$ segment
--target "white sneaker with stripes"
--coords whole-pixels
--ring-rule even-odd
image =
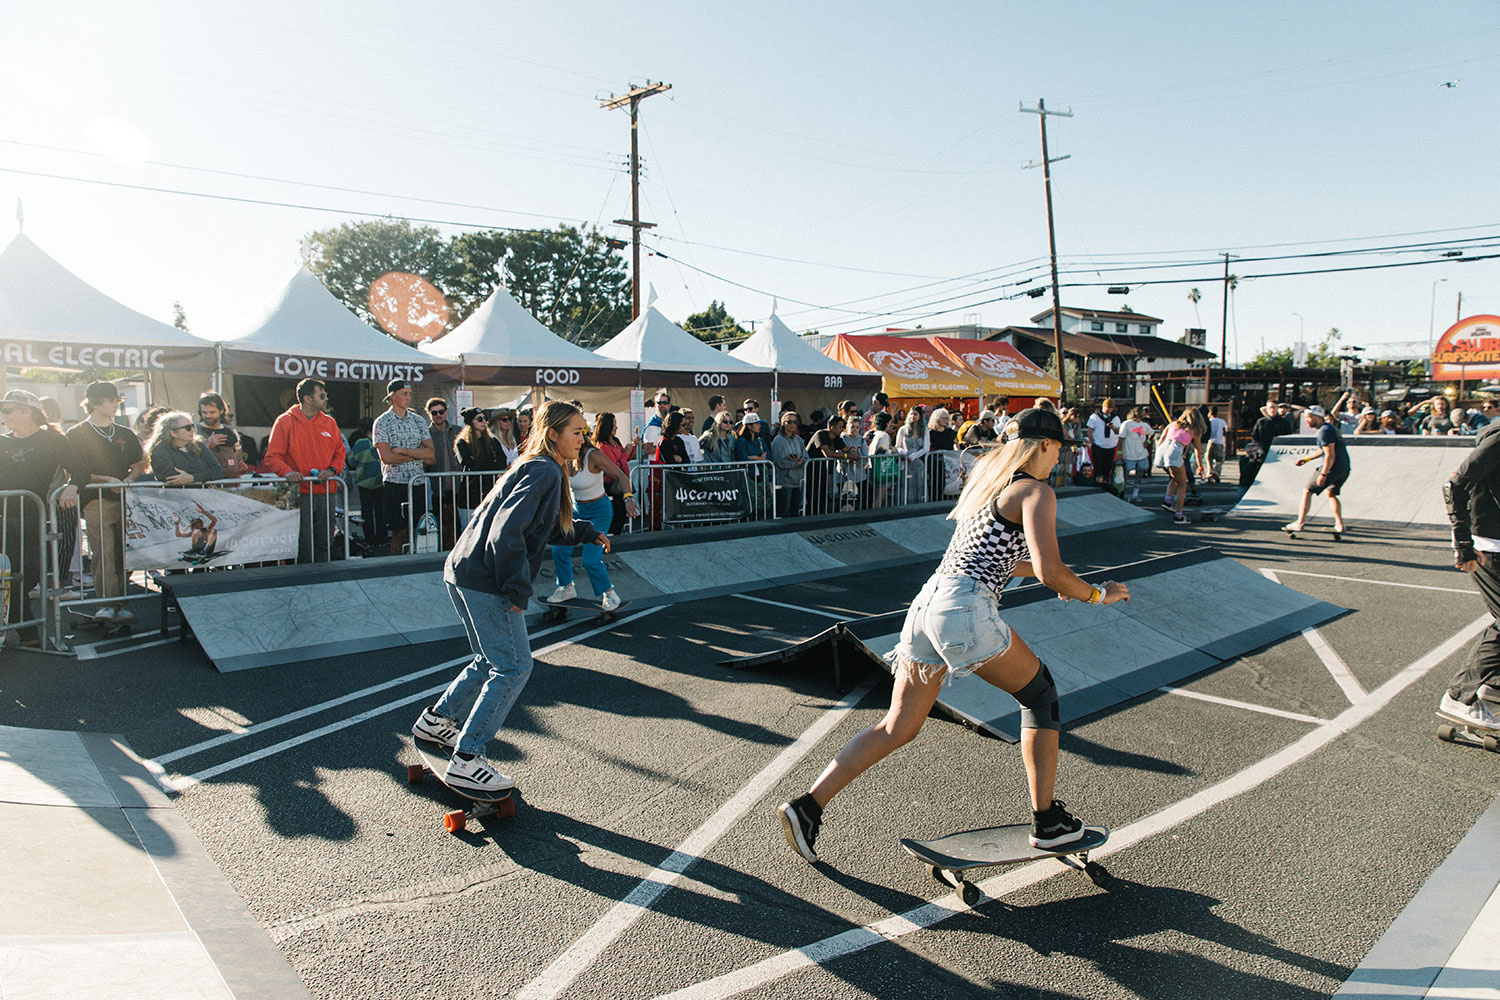
[[[499,793],[516,787],[514,779],[501,773],[495,764],[482,755],[468,757],[455,753],[450,762],[444,780],[450,785],[463,790],[481,793]]]

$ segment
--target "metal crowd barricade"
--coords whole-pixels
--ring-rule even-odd
[[[161,600],[161,589],[153,574],[186,572],[207,569],[218,571],[282,560],[275,556],[247,558],[250,552],[238,541],[240,558],[228,563],[221,560],[237,551],[218,545],[217,517],[205,510],[206,521],[196,516],[185,526],[175,521],[171,540],[184,546],[175,559],[157,559],[160,565],[130,568],[128,539],[145,542],[149,527],[131,518],[129,497],[147,490],[180,494],[203,490],[232,491],[271,490],[283,493],[273,506],[299,512],[296,550],[288,554],[293,563],[323,562],[348,558],[347,488],[341,477],[326,479],[327,493],[306,493],[283,477],[249,476],[173,487],[154,480],[89,484],[79,491],[78,509],[83,525],[79,543],[88,560],[88,574],[81,573],[75,588],[65,588],[63,578],[72,555],[59,552],[62,487],[52,493],[48,504],[53,530],[49,533],[52,549],[44,588],[51,644],[62,647],[63,612],[71,611],[86,616],[96,615],[103,607],[126,608],[133,603]]]
[[[450,550],[465,526],[470,515],[503,472],[499,471],[458,472],[423,472],[406,485],[407,497],[405,522],[408,533],[407,552],[432,553]],[[395,484],[386,484],[385,489],[395,488]]]
[[[700,525],[776,521],[776,497],[777,483],[775,467],[768,459],[736,462],[704,462],[668,465],[640,463],[633,465],[630,471],[631,489],[639,509],[638,515],[627,519],[627,528],[632,532],[674,529],[693,526],[673,523],[665,517],[666,498],[665,481],[667,472],[686,470],[712,471],[745,470],[750,494],[750,516],[695,522]]]
[[[42,650],[48,649],[49,639],[47,633],[48,615],[44,592],[48,534],[43,499],[34,493],[22,490],[0,490],[0,536],[3,540],[3,553],[0,557],[0,641],[11,631],[34,629],[40,634]],[[31,589],[39,587],[36,613],[31,612]]]

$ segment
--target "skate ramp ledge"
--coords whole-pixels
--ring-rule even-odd
[[[1156,559],[1109,574],[1130,586],[1132,601],[1103,606],[1058,601],[1054,593],[1038,584],[1006,592],[1001,615],[1047,665],[1059,688],[1063,722],[1073,721],[1166,686],[1341,615],[1345,610],[1270,580],[1214,550],[1204,550]],[[841,676],[852,662],[872,661],[889,671],[894,667],[886,658],[898,642],[904,611],[840,624],[804,642],[767,654],[725,661],[734,667],[811,666],[831,660]],[[972,675],[955,678],[944,687],[937,706],[946,714],[983,733],[1014,743],[1019,739],[1019,708],[1012,697]]]
[[[1425,437],[1374,435],[1344,438],[1350,459],[1351,473],[1340,495],[1345,522],[1379,525],[1449,527],[1441,487],[1472,450],[1475,438]],[[1304,488],[1315,477],[1316,461],[1297,469],[1295,460],[1318,452],[1315,437],[1285,436],[1277,438],[1253,483],[1231,511],[1235,516],[1278,518],[1282,524],[1295,520]],[[1330,518],[1327,496],[1313,497],[1309,518]]]
[[[410,556],[306,566],[275,567],[170,577],[163,584],[194,637],[219,671],[226,672],[428,642],[464,635],[442,581],[443,556]],[[711,530],[662,533],[640,539],[622,535],[605,562],[620,598],[646,607],[832,577],[855,571],[876,571],[940,556],[953,532],[952,522],[930,509],[926,513],[838,520],[811,528],[798,521],[771,522],[763,532],[726,534]],[[1151,519],[1153,515],[1107,493],[1091,491],[1058,498],[1058,535],[1113,529]],[[557,585],[551,560],[545,557],[533,589],[544,597]],[[575,575],[587,595],[587,579],[575,554]]]

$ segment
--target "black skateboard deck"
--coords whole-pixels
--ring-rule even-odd
[[[623,599],[621,604],[611,611],[603,611],[598,600],[576,598],[568,601],[554,603],[538,599],[537,602],[545,611],[543,618],[544,623],[551,624],[565,620],[569,609],[593,613],[606,623],[614,620],[631,602]]]
[[[1295,529],[1289,526],[1283,526],[1281,530],[1285,532],[1289,539],[1296,539],[1299,534],[1311,535],[1317,533],[1330,533],[1335,542],[1341,542],[1343,535],[1347,533],[1347,526],[1343,532],[1329,528],[1322,528],[1306,526],[1300,529]]]
[[[424,763],[408,765],[407,779],[410,784],[420,784],[428,773],[432,774],[449,790],[475,803],[469,810],[449,810],[444,815],[444,826],[449,833],[465,832],[469,821],[491,816],[503,819],[515,814],[515,803],[511,789],[492,794],[478,793],[449,784],[444,776],[452,753],[449,749],[436,742],[414,736],[413,742]]]
[[[1493,752],[1500,751],[1500,730],[1476,726],[1471,722],[1438,711],[1435,713],[1443,723],[1437,728],[1437,736],[1441,741],[1462,745],[1476,746]]]
[[[1081,839],[1050,849],[1032,847],[1029,841],[1031,824],[1016,824],[960,832],[932,840],[924,841],[902,838],[899,843],[907,852],[927,866],[930,874],[938,881],[955,889],[966,906],[974,906],[981,897],[980,889],[962,875],[971,869],[1012,865],[1051,857],[1085,872],[1098,884],[1107,875],[1101,865],[1089,860],[1088,853],[1107,842],[1110,833],[1106,827],[1085,827]]]

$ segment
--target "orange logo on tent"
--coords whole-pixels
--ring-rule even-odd
[[[445,333],[450,312],[445,298],[435,286],[419,276],[403,272],[390,272],[372,281],[368,301],[370,312],[382,328],[399,339],[415,345],[424,340],[436,340]]]

